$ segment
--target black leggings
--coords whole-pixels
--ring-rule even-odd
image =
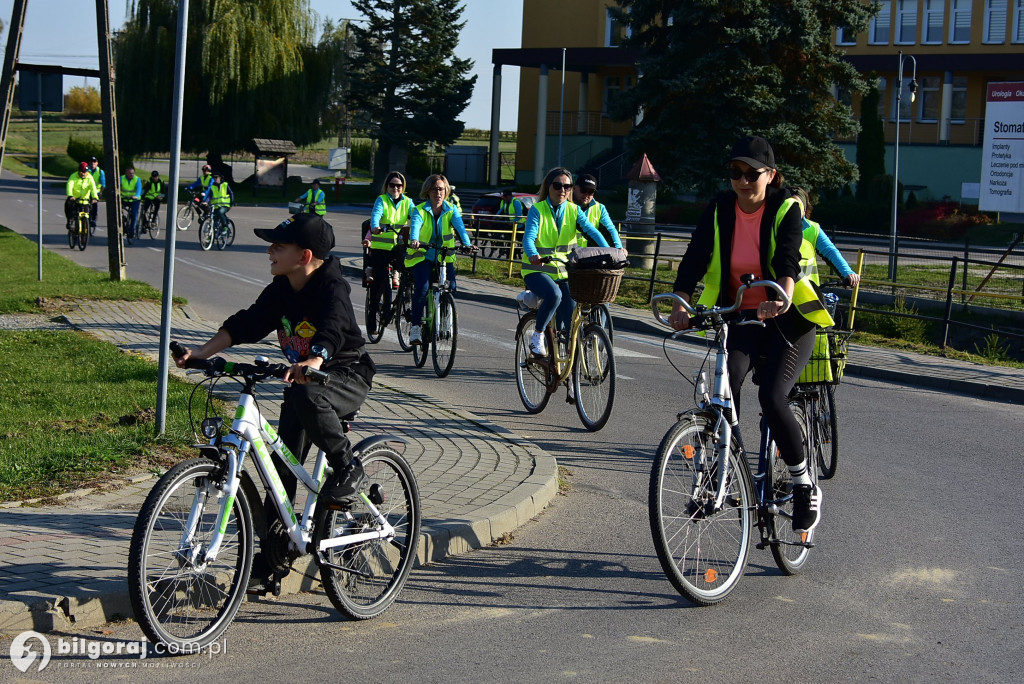
[[[764,327],[752,325],[730,325],[727,345],[728,351],[728,368],[735,409],[738,416],[740,411],[740,389],[746,375],[756,365],[759,385],[758,396],[762,412],[780,450],[783,460],[790,466],[797,466],[804,458],[800,426],[789,406],[789,396],[797,380],[810,357],[814,346],[814,326],[792,307],[787,313],[776,319],[767,321]]]

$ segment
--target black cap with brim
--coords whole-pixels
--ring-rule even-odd
[[[303,249],[309,249],[317,259],[325,259],[336,244],[332,226],[322,217],[316,214],[302,213],[291,217],[272,229],[254,229],[256,236],[267,242],[285,244],[294,244]]]
[[[730,153],[730,161],[739,161],[747,164],[754,169],[775,169],[775,162],[774,153],[770,144],[761,136],[747,136],[736,142]]]

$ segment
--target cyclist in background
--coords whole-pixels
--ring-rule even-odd
[[[455,193],[456,186],[450,185],[451,191],[449,196],[446,201],[451,204],[462,214],[461,202],[460,198]]]
[[[185,187],[186,189],[195,193],[199,198],[203,198],[213,181],[212,168],[210,164],[204,164],[201,169],[201,175],[192,183]],[[200,213],[199,219],[201,223],[210,212],[210,207],[201,200],[199,205]]]
[[[131,211],[130,216],[130,225],[124,228],[129,239],[133,239],[137,236],[140,208],[142,193],[142,184],[141,179],[136,176],[134,167],[130,165],[126,167],[125,172],[120,178],[120,182],[121,200],[123,204],[127,203],[130,207]]]
[[[64,208],[67,221],[66,227],[69,231],[74,228],[78,209],[79,200],[91,200],[91,209],[95,207],[98,201],[98,191],[92,176],[89,172],[88,163],[81,162],[77,171],[70,176],[66,185],[66,198]]]
[[[405,260],[405,267],[411,270],[415,282],[412,303],[412,316],[409,343],[416,346],[422,343],[421,324],[433,266],[438,258],[438,248],[442,246],[454,248],[456,231],[463,246],[472,249],[460,212],[445,200],[451,192],[447,179],[442,174],[433,174],[426,179],[421,189],[420,198],[427,200],[416,207],[412,214],[409,236],[409,246]],[[455,254],[448,254],[444,265],[453,293],[455,290]]]
[[[304,204],[303,209],[304,213],[314,213],[323,217],[326,213],[325,194],[321,187],[320,179],[316,178],[312,180],[310,189],[294,201]]]
[[[856,286],[860,281],[860,275],[855,272],[832,242],[818,223],[810,220],[810,216],[813,208],[807,190],[800,187],[793,187],[792,191],[803,207],[804,216],[803,221],[803,243],[801,247],[801,272],[816,284],[820,285],[816,255],[820,254],[840,275],[847,285]]]
[[[89,160],[89,172],[93,179],[100,197],[102,198],[105,188],[105,172],[99,166],[98,159],[93,155]],[[94,231],[96,227],[96,223],[98,208],[98,203],[93,203],[90,208],[90,228]]]
[[[362,242],[363,246],[369,248],[369,269],[368,278],[371,291],[372,306],[376,306],[383,296],[383,304],[386,312],[391,306],[392,290],[399,286],[399,276],[397,266],[405,250],[399,243],[400,231],[392,229],[382,230],[380,226],[408,226],[413,208],[413,200],[404,194],[406,183],[404,175],[396,171],[391,171],[387,176],[381,188],[381,193],[376,199],[371,212],[370,226]],[[392,261],[397,262],[395,271],[389,282],[388,273]],[[377,311],[371,311],[370,320],[376,320]],[[368,331],[369,335],[377,331]]]
[[[502,191],[501,199],[495,215],[512,217],[512,222],[517,223],[521,226],[525,223],[526,217],[522,201],[514,197],[513,191],[509,188]]]
[[[153,217],[155,223],[158,219],[158,215],[162,200],[164,196],[164,184],[157,170],[151,172],[150,179],[144,183],[143,208],[143,212],[147,211],[150,206],[154,206]]]
[[[564,167],[557,167],[548,172],[538,192],[538,197],[542,198],[531,207],[527,216],[523,239],[523,261],[521,270],[526,288],[535,294],[541,301],[537,311],[536,326],[530,340],[530,351],[537,356],[545,356],[547,352],[543,332],[556,312],[559,331],[567,328],[576,305],[570,294],[566,264],[570,252],[577,244],[577,233],[582,232],[599,247],[609,246],[601,233],[590,223],[585,214],[570,198],[573,186],[572,174]]]
[[[621,249],[622,245],[619,234],[604,205],[596,201],[595,197],[597,186],[597,179],[592,174],[583,174],[578,177],[573,189],[572,201],[585,213],[589,222],[602,233],[608,243],[613,247]],[[586,247],[588,244],[585,236],[579,234],[577,238],[579,247]]]
[[[229,185],[223,178],[221,172],[213,172],[212,180],[204,196],[203,201],[211,206],[215,227],[221,231],[226,230],[226,216],[234,201],[233,192]]]

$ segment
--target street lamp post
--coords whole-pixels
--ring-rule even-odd
[[[896,83],[896,110],[893,179],[890,250],[888,276],[890,281],[895,281],[896,277],[897,257],[897,210],[899,197],[898,182],[899,160],[899,139],[901,116],[901,100],[904,59],[903,52],[899,51],[898,77]],[[918,87],[916,76],[916,59],[910,55],[906,55],[913,63],[913,73],[910,88],[910,98],[912,104],[915,100]]]

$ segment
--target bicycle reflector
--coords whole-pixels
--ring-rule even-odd
[[[210,417],[204,419],[201,425],[201,431],[204,437],[211,440],[220,435],[223,418],[221,417]]]

